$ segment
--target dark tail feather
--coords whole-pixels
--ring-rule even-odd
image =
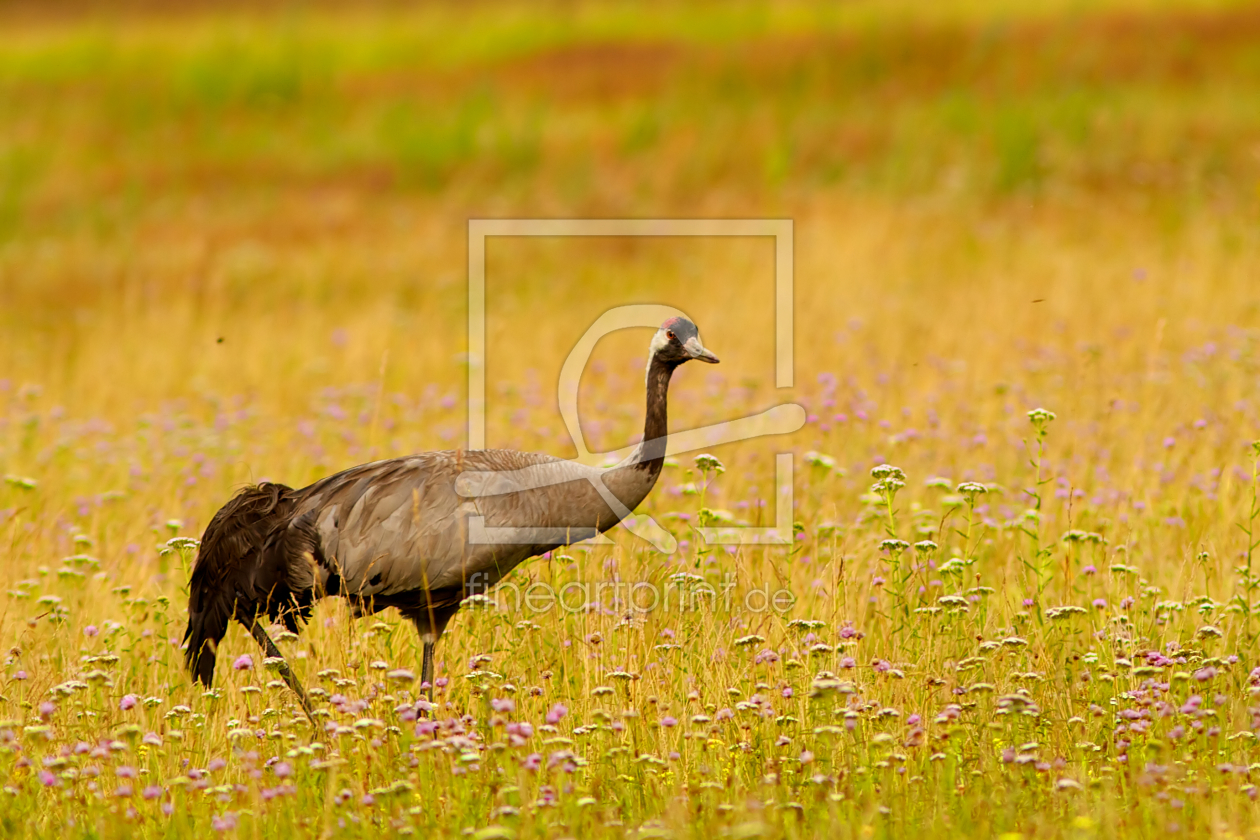
[[[207,687],[211,687],[216,664],[216,651],[218,643],[226,633],[228,619],[206,613],[196,615],[190,614],[189,624],[184,638],[188,646],[185,654],[187,666],[197,681]]]
[[[233,616],[255,616],[260,606],[258,593],[270,593],[275,587],[278,569],[264,555],[269,535],[286,524],[293,506],[291,488],[278,484],[264,483],[244,489],[217,512],[204,533],[189,585],[189,623],[185,634],[187,666],[198,681],[207,686],[211,685],[216,663],[216,650]]]

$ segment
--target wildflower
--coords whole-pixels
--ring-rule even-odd
[[[56,706],[53,702],[45,701],[38,706],[38,712],[41,718],[46,721],[50,719],[56,710]]]
[[[710,454],[702,454],[695,457],[695,463],[697,468],[706,473],[711,471],[717,473],[722,473],[726,470],[719,459]]]
[[[835,468],[835,460],[831,456],[815,451],[810,451],[805,453],[804,460],[810,465],[816,467],[829,470]]]
[[[146,800],[151,800],[159,797],[162,793],[162,788],[157,785],[149,785],[144,788],[142,792],[142,798]]]
[[[542,757],[540,753],[532,753],[523,760],[522,765],[524,769],[531,771],[535,771],[539,769],[542,761]]]
[[[217,757],[208,762],[207,770],[211,772],[217,772],[225,768],[227,763],[223,758]]]
[[[119,704],[120,710],[127,711],[133,708],[137,705],[139,699],[137,695],[133,694],[127,694],[122,697]]]
[[[958,486],[958,494],[965,497],[973,505],[975,501],[975,496],[982,496],[990,490],[978,481],[965,481]]]
[[[97,635],[99,631],[95,625],[87,625],[83,630],[84,635],[89,637],[93,637]]]
[[[567,707],[558,702],[547,712],[546,719],[547,723],[553,725],[561,721],[567,715],[568,711]]]
[[[1056,414],[1043,408],[1037,408],[1026,413],[1031,423],[1040,430],[1056,419]]]
[[[905,481],[892,477],[881,479],[871,486],[871,492],[880,495],[894,495],[905,486]]]
[[[504,713],[510,713],[515,710],[515,702],[510,698],[495,698],[491,700],[491,707],[495,712]]]
[[[1092,605],[1097,609],[1102,609],[1106,608],[1107,604],[1106,600],[1103,598],[1098,598],[1093,600]]]
[[[872,477],[879,481],[891,479],[904,483],[906,476],[902,470],[896,467],[887,464],[883,464],[872,468],[871,473]]]
[[[282,779],[290,777],[294,771],[290,762],[282,761],[273,765],[272,770],[276,777]]]
[[[662,727],[671,728],[678,724],[678,720],[671,716],[665,716],[660,720],[660,724]]]
[[[43,769],[39,771],[38,777],[42,785],[46,787],[55,787],[60,786],[60,781],[53,773],[46,769]]]
[[[233,665],[233,669],[239,671],[248,670],[252,669],[254,664],[252,656],[249,654],[243,654],[234,661]]]

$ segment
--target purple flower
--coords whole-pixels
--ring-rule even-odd
[[[97,635],[99,631],[95,625],[87,625],[83,630],[84,635],[89,637],[93,637]]]
[[[226,767],[227,763],[223,758],[217,757],[210,760],[207,767],[210,772],[216,772]]]
[[[546,719],[547,723],[553,725],[561,721],[567,715],[568,711],[567,707],[558,702],[547,712]]]
[[[146,800],[151,800],[159,797],[162,793],[162,788],[157,785],[149,785],[144,788],[142,792],[142,797]]]
[[[56,787],[60,785],[60,781],[53,773],[46,769],[43,769],[39,771],[38,777],[42,785],[46,787]]]
[[[117,777],[130,779],[136,777],[137,773],[136,769],[133,767],[124,765],[116,768],[115,772]]]
[[[510,713],[515,710],[515,704],[513,700],[509,698],[496,699],[491,699],[491,706],[494,711],[502,713]]]
[[[665,716],[660,720],[660,724],[662,727],[671,728],[678,724],[678,720],[671,716]]]
[[[49,720],[56,710],[56,705],[49,701],[43,701],[38,708],[38,713],[43,720]]]
[[[254,664],[252,656],[249,654],[243,654],[234,661],[233,665],[233,669],[239,671],[248,670],[252,669]]]
[[[526,770],[534,771],[538,770],[541,765],[542,757],[540,753],[532,753],[523,760],[522,765]]]
[[[293,770],[292,765],[288,762],[282,761],[275,764],[272,769],[275,775],[280,779],[291,777]]]
[[[1107,604],[1106,600],[1103,598],[1097,598],[1092,602],[1093,606],[1097,609],[1102,609],[1106,608]]]
[[[122,697],[119,704],[120,710],[127,711],[133,708],[137,705],[139,699],[137,695],[133,694],[127,694]]]

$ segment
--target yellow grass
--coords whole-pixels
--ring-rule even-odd
[[[225,831],[352,837],[390,832],[539,836],[902,836],[913,832],[1069,836],[1242,834],[1258,824],[1247,768],[1254,758],[1251,684],[1258,630],[1244,566],[1260,423],[1260,217],[1259,19],[1241,3],[1029,4],[848,3],[829,13],[804,5],[578,6],[572,18],[520,4],[402,10],[93,10],[82,19],[14,7],[0,17],[0,468],[0,643],[9,648],[0,695],[6,833],[111,837]],[[667,558],[629,537],[521,566],[512,585],[650,581],[681,572],[735,580],[736,606],[641,613],[604,595],[604,611],[463,610],[439,646],[439,720],[474,715],[475,744],[417,733],[395,713],[418,689],[385,683],[372,662],[419,670],[415,634],[392,613],[355,623],[340,603],[323,603],[300,640],[282,644],[306,682],[372,705],[328,716],[340,726],[315,754],[291,695],[231,661],[256,649],[238,628],[223,642],[217,699],[193,688],[181,666],[188,555],[158,553],[171,536],[195,536],[238,487],[265,478],[297,486],[369,459],[462,445],[465,436],[467,219],[498,216],[792,218],[795,226],[795,387],[773,388],[773,254],[769,240],[492,240],[487,263],[489,443],[570,456],[553,389],[565,353],[603,310],[630,302],[670,303],[692,315],[721,366],[679,371],[670,396],[674,429],[717,422],[793,400],[816,416],[797,434],[713,448],[727,470],[699,497],[680,490],[702,479],[685,456],[643,506],[688,545]],[[640,432],[645,330],[601,341],[580,393],[588,444],[614,450]],[[774,452],[795,453],[796,546],[705,553],[691,529],[702,506],[751,521],[772,516]],[[975,559],[961,578],[918,570],[898,595],[883,509],[865,497],[881,462],[909,476],[895,503],[897,537],[938,542],[934,562]],[[1154,717],[1150,733],[1123,735],[1119,711],[1183,703],[1199,693],[1221,735],[1170,735],[1194,716]],[[1042,522],[1024,518],[1037,488],[1031,408],[1054,410],[1041,467]],[[526,746],[511,745],[488,701],[508,697],[537,730]],[[748,590],[769,586],[797,597],[786,613],[740,609]],[[948,500],[966,480],[991,485],[973,518]],[[819,671],[837,672],[856,693],[809,697]],[[296,766],[292,794],[263,798],[285,782],[261,764],[273,756]],[[912,611],[991,586],[965,613]],[[828,651],[811,653],[792,619],[816,619]],[[773,711],[711,720],[758,693]],[[997,699],[1026,696],[1039,715],[1001,714]],[[1141,673],[1147,650],[1175,654],[1186,660]],[[586,763],[571,775],[546,760],[566,748]],[[103,758],[72,752],[105,739],[128,745]],[[207,794],[187,775],[221,757]],[[570,709],[553,733],[539,728],[556,702]],[[1046,769],[1002,760],[1006,749],[1037,755]],[[1082,606],[1087,615],[1052,621],[1045,609]],[[837,471],[806,464],[809,450],[833,457]],[[1062,539],[1072,530],[1099,534],[1105,545]],[[320,770],[309,761],[336,753],[347,763]],[[126,693],[161,702],[121,711]],[[953,702],[963,706],[959,722],[936,719]],[[316,674],[337,667],[344,687]]]

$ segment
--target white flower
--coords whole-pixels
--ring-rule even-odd
[[[724,467],[720,460],[714,456],[706,453],[696,456],[695,461],[696,467],[703,472],[707,472],[711,471],[719,473],[724,473]]]

